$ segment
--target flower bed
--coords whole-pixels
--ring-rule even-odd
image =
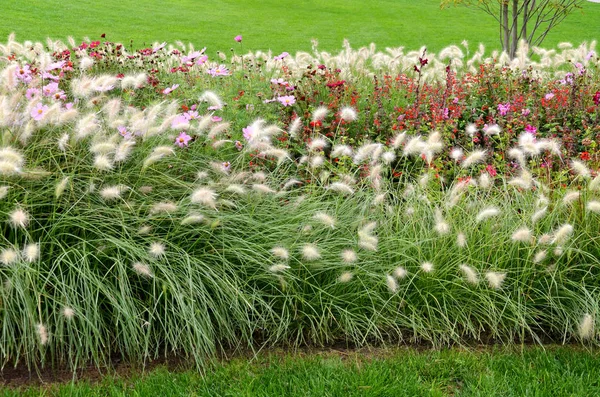
[[[178,350],[200,362],[221,348],[265,344],[324,344],[340,341],[357,344],[386,341],[425,341],[440,345],[466,340],[577,340],[596,343],[600,254],[600,151],[598,58],[592,47],[563,45],[561,52],[535,49],[536,59],[527,59],[525,48],[512,64],[502,55],[486,59],[482,48],[470,59],[457,46],[437,54],[345,50],[339,54],[249,54],[213,59],[202,51],[159,45],[132,53],[115,43],[21,44],[10,41],[0,47],[0,212],[4,232],[0,255],[0,346],[6,363],[48,361],[76,366],[90,360],[100,364],[116,354],[139,360]]]

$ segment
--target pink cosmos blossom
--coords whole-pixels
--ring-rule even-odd
[[[249,141],[254,137],[254,133],[255,133],[252,127],[253,126],[248,126],[242,129],[243,133],[243,137],[248,141]]]
[[[58,83],[54,82],[52,82],[42,87],[42,91],[44,96],[51,96],[56,92],[58,91]]]
[[[126,140],[131,138],[132,136],[132,134],[127,130],[125,126],[118,126],[117,128],[119,132],[120,135]]]
[[[221,64],[218,67],[212,68],[208,70],[208,74],[209,74],[214,77],[221,76],[226,76],[230,75],[230,73],[226,66]]]
[[[169,94],[179,87],[179,84],[174,84],[173,86],[166,88],[161,92],[165,95],[167,95]]]
[[[32,79],[32,73],[28,64],[16,69],[15,74],[17,78],[25,83],[29,83]]]
[[[289,106],[293,105],[296,101],[295,97],[293,95],[290,95],[286,96],[281,96],[277,98],[278,101],[286,107]]]
[[[203,55],[198,58],[196,62],[196,65],[201,65],[205,63],[208,59],[208,57],[207,55]]]
[[[289,54],[288,52],[283,52],[279,55],[274,57],[274,60],[282,60],[286,57],[290,55]]]
[[[65,100],[67,97],[64,91],[60,90],[57,90],[53,95],[54,99],[57,100]]]
[[[593,57],[594,57],[596,53],[594,52],[596,51],[591,51],[586,55],[585,60],[588,61]]]
[[[220,106],[218,106],[214,105],[216,106],[211,106],[206,109],[210,111],[215,110],[219,110],[223,108]]]
[[[242,42],[242,35],[239,35],[235,36],[234,40],[237,42]]]
[[[187,147],[189,143],[189,142],[192,138],[184,132],[182,131],[176,139],[175,142],[179,147],[183,148],[184,146]]]
[[[505,104],[502,103],[498,104],[498,109],[501,116],[506,116],[510,110],[510,102],[508,102]]]
[[[198,119],[199,115],[197,111],[191,110],[187,112],[182,115],[188,120],[191,120]]]
[[[156,47],[155,46],[152,50],[152,53],[156,53],[157,52],[165,47],[167,43],[165,42],[162,43]]]
[[[212,116],[211,118],[212,122],[219,122],[223,120],[222,117],[216,116]]]
[[[235,144],[234,144],[237,150],[240,151],[243,149],[243,144],[239,141],[235,141]]]
[[[30,114],[33,119],[37,121],[41,120],[45,115],[48,111],[48,106],[44,105],[41,103],[37,103],[35,107],[31,110]]]
[[[71,102],[65,104],[65,109],[69,110],[73,108],[74,104]]]
[[[549,93],[545,95],[545,99],[548,100],[552,100],[550,99],[554,98],[555,95],[553,93]]]
[[[40,94],[40,90],[37,88],[28,88],[26,92],[26,97],[28,100],[32,100],[32,99]]]
[[[181,125],[182,124],[189,125],[189,123],[190,119],[184,114],[183,115],[179,115],[172,120],[171,126],[174,128]]]
[[[50,71],[58,69],[62,69],[62,68],[66,63],[66,61],[60,61],[52,63],[46,67],[46,71]]]
[[[192,62],[197,58],[201,56],[205,50],[205,47],[203,50],[199,51],[195,51],[181,58],[182,63],[185,63]]]
[[[522,115],[526,117],[527,116],[531,113],[530,109],[526,108],[522,109]]]
[[[42,74],[42,78],[47,80],[51,80],[57,82],[60,80],[60,77],[52,74],[48,72],[43,72]]]
[[[231,167],[231,163],[227,161],[226,161],[222,163],[222,167],[223,171],[227,172],[229,171]]]

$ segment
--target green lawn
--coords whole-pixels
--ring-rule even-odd
[[[99,384],[81,383],[30,389],[26,391],[4,388],[3,396],[29,395],[62,396],[301,396],[462,396],[600,396],[600,358],[596,353],[575,347],[549,347],[544,351],[541,347],[515,348],[491,348],[475,351],[457,350],[429,350],[419,351],[407,348],[384,350],[377,350],[373,353],[334,352],[293,355],[281,353],[263,354],[253,361],[239,358],[208,371],[204,378],[195,370],[170,371],[161,366],[144,375],[139,373],[126,377],[105,377]]]
[[[192,42],[198,46],[207,46],[210,52],[220,50],[228,51],[235,43],[232,38],[239,33],[244,36],[244,49],[271,49],[275,52],[309,50],[312,38],[317,38],[322,49],[332,51],[340,49],[343,39],[348,38],[353,46],[358,47],[374,42],[382,49],[389,46],[404,46],[409,49],[417,49],[424,44],[434,51],[453,43],[457,44],[466,38],[473,46],[480,42],[489,47],[498,48],[498,30],[496,22],[490,17],[475,9],[455,8],[440,10],[440,0],[311,0],[293,1],[271,0],[174,0],[166,2],[162,0],[103,0],[55,0],[28,2],[17,0],[3,0],[0,27],[0,41],[5,41],[9,32],[16,32],[18,41],[41,40],[47,37],[63,39],[70,35],[80,41],[85,35],[94,40],[105,32],[108,39],[129,44],[132,39],[136,48],[155,41],[177,41]],[[589,41],[599,37],[600,4],[586,2],[582,11],[577,11],[548,36],[544,46],[551,46],[563,41],[578,43],[585,40]]]

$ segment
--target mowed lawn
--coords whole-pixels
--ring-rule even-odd
[[[71,35],[79,42],[86,36],[96,41],[105,32],[108,40],[121,42],[139,48],[157,41],[174,42],[178,40],[208,47],[209,54],[217,50],[226,51],[238,44],[233,41],[234,35],[243,34],[243,50],[272,50],[276,52],[286,51],[311,50],[311,39],[318,39],[321,50],[338,51],[346,37],[354,48],[374,42],[379,48],[404,46],[408,49],[418,49],[424,44],[433,52],[451,44],[459,44],[466,39],[473,50],[480,41],[490,49],[499,47],[497,22],[479,10],[460,7],[440,10],[440,0],[311,0],[293,1],[271,0],[108,0],[57,0],[26,2],[19,0],[2,0],[2,17],[0,23],[0,42],[4,42],[10,32],[16,33],[18,41],[42,40],[48,37],[63,39]],[[553,46],[562,41],[577,43],[600,38],[600,4],[585,2],[582,9],[571,15],[548,36],[543,46]]]
[[[473,350],[417,350],[409,348],[353,351],[340,351],[314,352],[310,354],[295,354],[273,351],[253,359],[239,358],[212,368],[203,375],[194,370],[176,370],[159,367],[145,374],[124,368],[119,376],[107,376],[94,385],[84,381],[75,384],[49,385],[24,389],[0,388],[0,396],[125,396],[316,396],[320,397],[377,396],[554,396],[600,396],[600,358],[595,351],[588,351],[581,347],[558,347],[550,346],[545,349],[538,347],[489,348]]]

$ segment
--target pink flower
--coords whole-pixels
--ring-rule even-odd
[[[248,126],[242,129],[243,133],[243,137],[248,141],[252,140],[254,136],[254,131],[252,127],[253,126]]]
[[[184,132],[182,131],[176,139],[175,142],[179,147],[183,148],[184,146],[187,147],[189,143],[189,142],[192,138]]]
[[[173,86],[166,88],[161,92],[165,95],[167,95],[169,94],[179,87],[179,84],[174,84]]]
[[[60,61],[52,63],[46,67],[46,71],[50,71],[58,69],[61,69],[66,63],[66,61]]]
[[[182,115],[188,120],[193,120],[198,118],[199,116],[198,112],[196,111],[191,110],[187,112]]]
[[[500,113],[501,116],[506,116],[507,114],[510,110],[510,102],[505,103],[507,104],[501,104],[503,103],[498,104],[498,109]]]
[[[155,46],[152,50],[152,53],[155,53],[159,51],[165,47],[167,43],[165,42],[162,43],[156,47]]]
[[[234,144],[237,150],[240,151],[243,149],[243,144],[239,141],[235,141],[235,144]]]
[[[537,128],[536,127],[529,124],[527,124],[525,128],[525,131],[534,135],[536,134],[537,130]]]
[[[226,161],[222,163],[222,167],[223,171],[227,172],[229,171],[231,167],[231,163],[227,161]]]
[[[554,94],[553,93],[549,93],[545,95],[545,99],[548,100],[552,100],[550,99],[554,98]]]
[[[529,115],[532,112],[527,108],[522,109],[522,112],[521,112],[524,117],[525,115],[525,117]]]
[[[290,95],[286,96],[281,96],[277,98],[278,101],[286,107],[289,106],[293,105],[296,101],[294,96],[293,95]]]
[[[15,74],[18,79],[26,83],[28,83],[32,80],[32,76],[30,68],[30,66],[26,64],[26,65],[16,69]]]
[[[288,52],[283,52],[279,55],[274,57],[274,60],[281,60],[290,55],[289,54]]]
[[[205,47],[203,50],[199,51],[195,51],[186,56],[182,57],[181,61],[183,62],[181,63],[186,63],[194,61],[194,60],[202,55],[205,50]]]
[[[215,110],[219,110],[223,108],[221,106],[213,105],[215,106],[211,106],[206,109],[210,111]]]
[[[28,88],[26,92],[26,97],[28,100],[32,100],[32,99],[40,94],[40,90],[37,88]]]
[[[234,40],[237,42],[242,42],[242,35],[239,35],[235,36]]]
[[[35,107],[31,110],[30,114],[33,119],[37,121],[41,120],[44,117],[48,110],[48,106],[44,105],[41,103],[37,103]]]
[[[230,73],[228,69],[223,65],[222,64],[217,67],[213,68],[212,68],[208,70],[208,74],[209,74],[214,77],[219,76],[226,76],[230,75]]]
[[[491,165],[487,165],[486,170],[491,177],[495,177],[497,174],[497,172],[494,166],[490,164]]]
[[[59,100],[65,100],[67,97],[63,90],[57,90],[53,95],[54,99]]]
[[[218,122],[222,121],[222,117],[216,116],[212,116],[211,119],[214,122]]]
[[[128,132],[125,126],[118,126],[117,128],[119,132],[120,135],[125,139],[130,139],[132,136],[130,132]]]
[[[184,115],[179,115],[172,120],[171,126],[174,128],[181,125],[182,124],[189,125],[189,123],[190,119],[185,115],[187,114],[182,114]]]
[[[204,56],[200,56],[196,61],[196,65],[201,65],[205,63],[208,59],[208,56],[206,55],[202,55]]]
[[[58,91],[58,83],[54,82],[52,82],[42,87],[42,91],[44,96],[51,96],[56,92]]]

